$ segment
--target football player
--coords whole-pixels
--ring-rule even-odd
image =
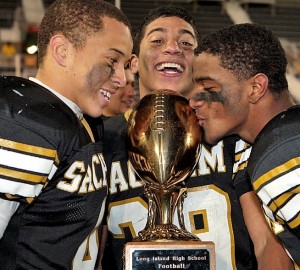
[[[246,182],[249,178],[271,223],[274,232],[283,244],[296,264],[300,265],[300,202],[299,189],[300,179],[299,175],[300,155],[299,145],[300,139],[300,106],[295,106],[290,95],[286,78],[287,61],[284,50],[278,38],[269,30],[263,26],[256,24],[240,24],[217,31],[209,35],[202,41],[197,49],[193,67],[194,71],[193,79],[196,84],[195,93],[189,104],[196,110],[199,121],[205,132],[205,139],[210,143],[214,143],[222,138],[231,134],[237,134],[246,141],[253,144],[248,164]],[[245,181],[238,179],[237,186],[242,186]],[[255,218],[251,223],[256,224]]]
[[[30,80],[16,77],[0,77],[0,84],[0,251],[0,268],[4,270],[21,269],[31,269],[56,270],[60,269],[93,270],[95,265],[98,251],[98,240],[97,229],[103,218],[107,193],[106,167],[101,143],[95,143],[90,129],[82,115],[100,116],[104,107],[109,103],[109,97],[126,83],[124,67],[130,59],[133,45],[129,21],[120,10],[110,3],[99,0],[58,0],[52,4],[45,14],[40,26],[38,36],[38,56],[39,68],[35,77]]]
[[[238,194],[235,190],[232,183],[232,172],[234,161],[236,138],[230,137],[212,146],[204,143],[199,162],[190,179],[186,181],[188,193],[183,205],[183,211],[186,228],[202,240],[214,241],[216,250],[216,264],[218,270],[231,269],[258,269],[253,248],[244,220]],[[191,16],[184,9],[173,7],[161,7],[150,12],[144,21],[135,38],[135,51],[137,57],[133,59],[132,66],[137,70],[139,77],[139,89],[141,97],[160,89],[168,89],[176,91],[189,98],[193,89],[192,72],[192,63],[194,55],[194,50],[199,42],[197,29]],[[129,162],[125,145],[125,133],[129,111],[123,115],[110,118],[104,122],[105,130],[105,151],[112,154],[111,159],[108,163],[109,193],[107,223],[109,232],[107,245],[114,252],[110,261],[109,270],[113,269],[113,261],[116,269],[122,269],[122,259],[124,244],[131,240],[145,227],[147,218],[147,200],[145,200],[142,180],[135,175]],[[248,205],[261,226],[254,237],[257,254],[262,269],[266,269],[263,261],[264,257],[261,246],[274,242],[288,259],[282,247],[272,238],[272,234],[261,211],[252,196],[248,194],[246,198],[250,198]],[[283,269],[279,262],[274,269]],[[262,240],[256,236],[264,233]],[[113,137],[116,143],[108,143]],[[250,190],[241,190],[241,194]],[[267,236],[270,242],[266,240]]]

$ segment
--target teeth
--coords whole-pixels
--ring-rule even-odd
[[[112,94],[102,89],[100,89],[100,91],[104,97],[108,100],[110,100],[111,95]]]
[[[183,72],[183,68],[178,64],[174,63],[162,63],[161,65],[157,66],[157,70],[161,71],[167,68],[175,69],[179,72]]]

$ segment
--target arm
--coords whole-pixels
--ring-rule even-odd
[[[242,208],[245,222],[249,233],[251,238],[254,245],[255,254],[257,259],[258,265],[258,270],[279,270],[283,269],[287,270],[294,269],[293,263],[287,254],[285,250],[276,237],[273,233],[267,221],[263,211],[256,195],[253,191],[244,194],[240,197],[240,201]]]
[[[102,270],[102,258],[104,253],[105,245],[106,247],[107,236],[108,232],[107,225],[102,225],[102,227],[100,243],[98,254],[97,260],[95,268],[95,270]]]
[[[15,212],[19,205],[19,203],[17,202],[0,199],[0,239],[2,238],[8,224],[12,216]]]

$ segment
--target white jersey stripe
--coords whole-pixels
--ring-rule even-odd
[[[261,189],[258,193],[258,195],[261,199],[265,205],[269,205],[272,199],[274,199],[283,194],[287,194],[290,190],[299,185],[300,168],[292,171],[276,179],[269,183],[265,186],[261,188]],[[276,207],[276,209],[272,209],[278,216],[278,217],[287,222],[291,221],[294,218],[299,214],[300,204],[300,194],[298,194],[281,207],[281,205],[275,205],[271,208]],[[286,199],[290,198],[286,195]],[[282,205],[285,202],[281,202]]]
[[[243,150],[247,147],[247,143],[244,141],[240,139],[240,140],[236,142],[235,151],[237,153],[243,151],[245,151]]]
[[[288,173],[276,179],[272,179],[272,181],[263,187],[261,189],[257,194],[263,201],[267,206],[269,204],[271,199],[273,199],[291,189],[299,185],[300,172],[300,168],[296,168],[298,169],[291,171]]]
[[[273,182],[276,177],[281,177],[280,175],[284,174],[284,173],[288,174],[290,170],[291,171],[296,171],[297,169],[300,165],[300,157],[296,157],[289,160],[283,164],[280,165],[272,169],[265,173],[257,179],[253,179],[254,181],[252,184],[254,189],[258,192],[263,186],[264,185],[272,180]],[[299,177],[299,173],[295,176]]]
[[[20,170],[24,170],[41,174],[48,174],[52,167],[54,162],[53,160],[35,156],[28,155],[3,149],[0,149],[0,165],[6,166]]]
[[[240,140],[236,143],[235,150],[235,162],[233,168],[233,173],[237,173],[239,169],[245,169],[244,168],[245,165],[246,168],[248,160],[251,153],[252,147],[249,146],[249,144],[241,140]],[[244,163],[245,164],[242,168],[240,168],[240,165]]]
[[[41,190],[42,190],[43,186],[42,184],[30,185],[25,183],[15,182],[11,181],[6,179],[0,178],[0,193],[8,193],[12,195],[18,195],[24,197],[35,197],[40,194]]]
[[[280,217],[286,221],[289,222],[295,217],[299,214],[300,208],[300,194],[298,194],[292,198],[287,204],[283,206],[277,214]]]
[[[56,165],[54,163],[53,165],[50,172],[49,173],[48,178],[50,181],[57,170],[58,169]]]

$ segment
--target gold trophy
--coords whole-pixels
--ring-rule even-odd
[[[184,181],[191,173],[197,163],[200,154],[202,138],[202,133],[195,114],[189,106],[187,99],[173,91],[165,90],[160,90],[141,99],[134,109],[129,118],[127,130],[127,148],[130,160],[137,174],[144,182],[145,194],[148,200],[148,214],[146,226],[132,242],[125,244],[125,270],[174,268],[191,269],[214,269],[214,244],[210,242],[204,242],[186,230],[182,211],[184,199],[187,195],[187,190]],[[201,268],[189,268],[191,261],[201,261]],[[173,224],[174,216],[177,209],[179,228]]]

